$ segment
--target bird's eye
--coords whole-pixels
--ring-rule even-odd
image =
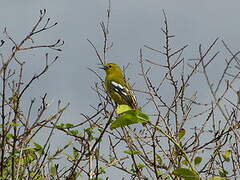
[[[109,65],[109,69],[110,68],[113,66]]]

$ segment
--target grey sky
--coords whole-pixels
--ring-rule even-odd
[[[108,6],[108,0],[41,0],[37,1],[31,0],[23,0],[19,1],[9,0],[1,2],[0,11],[0,28],[2,33],[4,27],[7,27],[9,34],[13,36],[16,41],[19,41],[31,28],[38,18],[40,9],[46,8],[48,17],[51,17],[53,23],[56,21],[60,24],[53,29],[40,35],[36,41],[45,42],[52,42],[60,37],[66,42],[60,55],[60,60],[50,70],[47,76],[42,77],[39,82],[35,84],[29,93],[30,97],[38,97],[48,91],[49,99],[55,102],[59,99],[64,103],[70,102],[70,107],[63,118],[67,121],[77,123],[80,119],[80,112],[89,113],[92,111],[88,104],[95,104],[96,97],[94,92],[90,88],[97,77],[86,68],[90,67],[100,72],[97,68],[98,59],[86,39],[90,39],[98,48],[102,48],[102,36],[99,21],[106,19],[106,10]],[[137,61],[139,49],[146,45],[157,48],[162,46],[163,37],[159,29],[163,26],[163,21],[162,8],[167,14],[170,31],[176,36],[174,43],[174,47],[180,47],[186,44],[190,44],[186,53],[186,58],[194,58],[199,44],[208,45],[217,37],[225,40],[233,50],[239,49],[240,38],[239,33],[240,25],[239,14],[240,0],[234,0],[147,0],[112,0],[112,13],[110,21],[110,40],[114,45],[107,58],[111,61],[124,65],[131,63],[129,70],[129,76],[133,78],[138,71],[139,66]],[[23,53],[24,59],[29,63],[26,76],[28,80],[43,63],[44,57],[43,52],[49,52],[51,56],[57,53],[49,50],[48,51],[34,51]]]
[[[60,24],[55,28],[41,35],[41,42],[51,42],[57,38],[64,39],[65,43],[63,51],[60,55],[60,61],[51,69],[47,78],[41,80],[41,86],[44,87],[51,97],[55,100],[60,98],[71,103],[71,112],[69,117],[77,119],[80,111],[85,112],[89,110],[88,104],[94,103],[94,93],[89,91],[95,77],[92,73],[87,70],[87,67],[96,68],[98,62],[93,50],[89,45],[86,39],[88,38],[94,42],[98,48],[102,46],[102,36],[100,29],[99,22],[105,19],[107,5],[108,0],[77,0],[65,1],[67,0],[15,1],[2,1],[0,9],[0,17],[1,21],[0,28],[7,27],[8,31],[16,40],[20,40],[29,30],[38,17],[40,9],[45,8],[48,10],[48,16],[52,18],[52,22],[56,21]],[[165,9],[168,16],[170,30],[176,37],[173,46],[178,47],[188,43],[190,46],[187,52],[191,58],[191,51],[195,52],[200,42],[207,45],[217,37],[223,38],[234,49],[238,49],[239,39],[238,33],[240,25],[238,9],[240,2],[236,0],[227,1],[221,0],[203,1],[181,0],[162,1],[156,0],[123,0],[121,1],[112,1],[112,12],[110,28],[110,39],[115,44],[109,54],[109,59],[122,65],[129,63],[137,65],[138,50],[146,44],[156,48],[160,47],[163,40],[160,32],[160,28],[163,24],[162,9]],[[32,59],[26,61],[34,61],[35,67],[42,60]],[[38,58],[37,51],[27,53]]]

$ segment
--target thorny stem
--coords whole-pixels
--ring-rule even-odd
[[[1,135],[1,149],[0,176],[3,177],[5,176],[6,163],[9,163],[9,167],[11,169],[11,173],[8,174],[8,179],[10,175],[12,180],[19,178],[18,175],[23,173],[23,174],[27,171],[31,172],[31,168],[25,169],[21,173],[20,163],[23,163],[19,159],[23,158],[24,151],[30,140],[28,138],[35,128],[42,125],[35,123],[33,125],[29,125],[29,121],[32,109],[33,102],[32,102],[27,114],[27,118],[25,122],[20,119],[25,119],[24,111],[21,110],[20,104],[21,98],[26,91],[30,87],[33,82],[46,72],[49,66],[47,63],[44,69],[41,73],[36,75],[25,85],[23,84],[25,83],[22,78],[23,72],[23,63],[17,60],[16,54],[20,51],[36,49],[43,48],[48,48],[60,51],[59,47],[61,47],[64,43],[63,41],[59,40],[52,44],[48,45],[40,45],[25,47],[24,46],[29,39],[33,42],[32,37],[37,34],[53,27],[58,24],[56,23],[49,25],[50,17],[42,27],[40,27],[44,18],[46,14],[46,10],[41,10],[39,19],[33,27],[31,31],[27,34],[24,39],[17,44],[13,39],[8,33],[5,27],[4,33],[10,42],[14,44],[14,46],[10,55],[6,60],[2,60],[2,66],[0,69],[0,73],[2,76],[2,91],[1,95],[2,99],[1,120],[2,118],[1,127],[2,130]],[[17,80],[13,79],[10,84],[6,81],[15,74],[15,70],[9,69],[8,74],[6,74],[6,70],[9,65],[14,59],[20,66],[20,72]],[[38,171],[34,171],[36,172],[34,176],[39,172],[42,167],[45,160],[48,154],[48,149],[45,155],[43,155],[42,164],[39,166],[39,159],[35,167],[39,167]],[[8,132],[13,132],[12,142],[6,142],[6,136]],[[7,85],[12,93],[12,97],[6,97],[7,90]],[[55,119],[53,118],[48,121],[44,119],[42,122],[48,123]],[[8,149],[9,158],[6,160],[6,149]],[[10,111],[6,113],[6,106],[9,106]],[[16,152],[20,149],[20,156]],[[38,118],[38,120],[42,117],[42,113]],[[4,41],[1,41],[1,46],[3,45]],[[49,144],[49,140],[47,140],[46,144]],[[47,56],[45,61],[47,62]],[[48,136],[52,136],[52,132],[51,134]],[[34,136],[33,134],[30,139]]]
[[[3,68],[3,72],[2,89],[2,110],[1,114],[2,120],[2,136],[1,140],[2,138],[1,147],[1,164],[0,162],[1,170],[1,175],[3,178],[3,170],[5,166],[4,163],[4,158],[5,154],[4,156],[5,150],[5,97],[6,81],[6,70],[7,66],[4,66]]]
[[[150,125],[155,128],[159,131],[165,136],[176,146],[177,146],[178,149],[183,153],[184,157],[188,163],[191,169],[197,173],[198,173],[194,166],[192,164],[190,159],[187,154],[184,150],[181,145],[174,140],[175,139],[170,136],[160,128],[156,126],[153,124]]]
[[[90,149],[89,153],[93,153],[96,147],[101,140],[107,129],[110,124],[115,111],[113,111],[110,115],[108,120],[104,128],[98,138]],[[76,170],[79,164],[84,156],[84,154],[81,154],[81,156],[77,161],[71,170],[68,177],[65,179],[69,180],[73,177]],[[86,151],[85,153],[87,153]]]

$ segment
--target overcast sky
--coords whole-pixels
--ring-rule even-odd
[[[13,36],[16,41],[21,40],[29,31],[38,18],[40,9],[47,8],[47,17],[51,17],[52,22],[56,21],[60,24],[53,29],[39,36],[41,42],[52,42],[59,38],[63,39],[65,43],[58,62],[52,67],[47,76],[45,76],[37,83],[33,87],[29,93],[30,97],[39,97],[47,91],[50,99],[55,103],[59,99],[66,103],[70,101],[70,109],[65,113],[64,120],[76,123],[80,120],[80,112],[88,113],[92,112],[88,104],[95,104],[96,97],[94,92],[90,88],[96,78],[94,74],[87,70],[87,66],[101,72],[97,68],[98,59],[87,41],[89,38],[98,48],[102,48],[102,36],[99,22],[106,19],[106,10],[108,6],[108,0],[23,0],[19,1],[15,0],[1,1],[0,12],[0,28],[2,33],[4,27],[7,27],[9,34]],[[219,37],[225,40],[233,50],[238,50],[240,40],[239,31],[240,27],[239,14],[240,0],[140,0],[112,0],[111,6],[112,11],[110,22],[110,40],[114,44],[112,49],[108,55],[108,59],[113,62],[123,65],[130,63],[129,72],[130,77],[134,77],[134,74],[138,72],[139,65],[137,61],[139,48],[143,48],[144,44],[157,48],[162,46],[163,37],[159,29],[163,26],[163,17],[162,10],[164,9],[167,14],[170,31],[175,35],[174,46],[179,47],[188,44],[189,46],[185,54],[186,58],[193,58],[200,43],[206,46],[210,44],[215,38]],[[25,78],[28,79],[38,70],[44,59],[44,55],[34,50],[23,55],[24,60],[30,64]],[[57,53],[47,49],[51,56]]]
[[[33,94],[39,94],[39,90],[46,91],[53,100],[61,99],[65,102],[70,102],[71,106],[69,115],[70,119],[77,120],[80,112],[85,112],[89,111],[89,104],[94,104],[95,97],[93,92],[89,89],[96,77],[86,67],[97,68],[98,61],[95,54],[86,39],[91,39],[99,49],[102,45],[102,36],[99,24],[100,21],[106,19],[106,9],[108,6],[108,0],[45,0],[35,1],[29,0],[17,1],[11,0],[2,2],[0,8],[0,29],[7,27],[8,31],[16,40],[20,40],[31,28],[38,18],[40,9],[46,8],[48,12],[48,16],[52,18],[52,22],[56,21],[60,24],[48,32],[43,33],[40,37],[42,42],[52,42],[56,39],[60,38],[65,41],[63,52],[59,54],[60,60],[50,71],[47,77],[40,80],[40,87],[31,90],[38,92]],[[225,40],[234,50],[238,49],[240,40],[239,31],[240,24],[239,17],[239,9],[240,1],[236,0],[203,0],[199,1],[189,0],[171,0],[167,1],[159,0],[126,0],[116,1],[112,0],[111,6],[112,12],[110,23],[110,39],[114,45],[108,56],[110,61],[125,65],[130,62],[133,66],[129,68],[135,69],[137,64],[138,50],[145,45],[149,45],[157,48],[162,46],[161,42],[163,41],[160,29],[163,25],[163,20],[162,9],[166,11],[168,18],[170,31],[176,36],[173,46],[180,47],[188,43],[189,47],[185,55],[190,58],[195,55],[199,44],[208,45],[217,37]],[[30,71],[37,70],[42,60],[43,56],[36,51],[31,51],[26,58],[26,62],[32,62],[33,67]],[[57,53],[52,52],[53,55]]]

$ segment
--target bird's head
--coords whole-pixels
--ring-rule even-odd
[[[104,69],[107,75],[119,73],[122,74],[122,71],[119,65],[112,63],[106,63],[108,64],[103,64],[102,67],[99,68]]]

